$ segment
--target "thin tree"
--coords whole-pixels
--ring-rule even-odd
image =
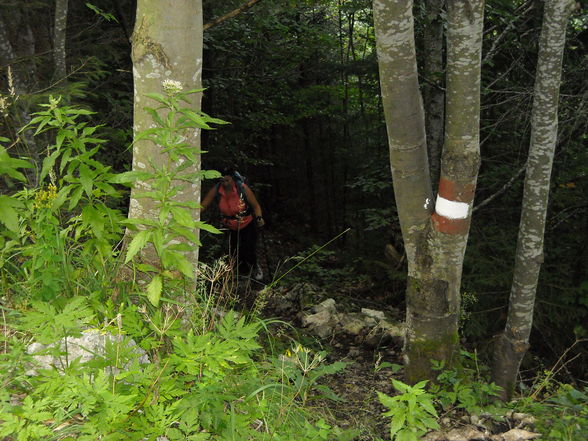
[[[440,360],[451,364],[458,350],[458,322],[460,306],[460,288],[463,259],[469,231],[471,210],[480,159],[479,148],[480,71],[484,0],[448,0],[446,123],[437,202],[433,201],[426,141],[424,112],[418,82],[414,37],[413,2],[402,0],[374,0],[374,16],[381,88],[388,135],[394,190],[408,262],[407,305],[407,329],[405,345],[406,378],[410,382],[434,377],[430,359]]]
[[[56,0],[55,7],[53,42],[54,77],[57,81],[66,77],[66,33],[68,10],[68,0]]]
[[[541,265],[543,261],[543,247],[546,215],[548,204],[550,180],[558,129],[558,107],[563,55],[567,23],[575,2],[571,0],[547,0],[545,3],[536,74],[532,115],[532,131],[524,186],[523,201],[507,321],[504,331],[497,340],[494,355],[493,376],[494,382],[503,388],[502,399],[511,399],[519,368],[523,358],[529,347],[529,337],[531,332],[536,292]]]
[[[426,0],[426,17],[423,32],[424,54],[423,61],[424,75],[427,81],[423,86],[423,98],[426,111],[425,117],[428,150],[432,184],[437,185],[439,178],[441,153],[443,144],[444,112],[443,67],[443,44],[444,38],[443,8],[446,0]]]

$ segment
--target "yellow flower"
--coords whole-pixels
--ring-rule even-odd
[[[57,187],[53,184],[49,184],[46,190],[38,190],[35,196],[34,207],[38,209],[43,208],[49,208],[57,196]]]

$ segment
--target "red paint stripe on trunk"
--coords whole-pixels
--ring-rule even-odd
[[[470,218],[462,219],[451,219],[441,216],[436,213],[433,213],[432,218],[433,227],[437,231],[442,233],[456,235],[460,234],[464,234],[468,232],[470,223]]]
[[[475,184],[462,184],[454,182],[442,177],[439,182],[439,187],[438,194],[442,197],[451,201],[470,203],[473,200],[475,191]]]

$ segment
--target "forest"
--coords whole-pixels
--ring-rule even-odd
[[[588,1],[559,0],[0,0],[0,441],[90,440],[276,440],[449,441],[588,440]],[[205,203],[206,195],[220,192],[228,170],[237,171],[260,205],[252,204],[258,277],[243,274],[230,251],[232,235],[219,195]]]

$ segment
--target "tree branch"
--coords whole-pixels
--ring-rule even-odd
[[[493,200],[507,191],[513,184],[523,173],[526,170],[527,164],[526,162],[506,183],[496,192],[487,198],[483,201],[473,207],[472,212],[474,212],[488,204]]]
[[[261,0],[250,0],[238,8],[228,13],[209,22],[204,25],[203,29],[206,30],[223,22],[249,9]]]

